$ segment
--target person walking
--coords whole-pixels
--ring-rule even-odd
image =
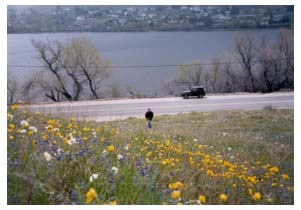
[[[146,113],[145,112],[145,117],[147,121],[148,128],[152,128],[151,122],[154,115],[150,108],[149,107]]]

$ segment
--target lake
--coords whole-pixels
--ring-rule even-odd
[[[26,66],[41,65],[33,48],[31,40],[56,40],[63,41],[72,37],[79,37],[83,36],[93,40],[102,57],[109,58],[114,66],[139,66],[170,65],[187,64],[193,61],[211,62],[211,59],[223,52],[227,52],[229,48],[233,46],[234,38],[241,31],[212,31],[208,32],[141,32],[107,33],[91,33],[87,32],[79,33],[53,33],[31,34],[8,34],[8,65],[17,65]],[[112,76],[112,80],[118,83],[124,94],[127,86],[131,86],[132,89],[142,94],[155,95],[162,95],[161,85],[163,81],[169,80],[175,77],[177,72],[175,67],[170,67],[148,68],[143,67],[139,68],[115,68]],[[38,70],[37,68],[25,68],[9,67],[8,74],[12,74],[20,80],[24,79],[34,72]],[[274,40],[277,35],[278,29],[270,29],[268,30],[254,30],[248,31],[258,40],[265,34],[269,40]]]

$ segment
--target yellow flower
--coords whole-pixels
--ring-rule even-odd
[[[33,135],[33,131],[31,130],[27,132],[28,137],[29,136],[32,136]]]
[[[182,183],[178,181],[177,182],[169,184],[169,188],[172,190],[177,190],[175,189],[180,190],[183,188],[183,183]]]
[[[172,192],[171,197],[173,199],[179,199],[181,195],[181,192],[178,190],[176,190]]]
[[[9,111],[7,114],[7,120],[13,121],[11,120],[13,120],[13,116]]]
[[[111,201],[110,200],[109,205],[117,205],[117,201]]]
[[[270,198],[265,199],[268,201],[266,202],[273,203],[274,201],[274,200],[271,196]]]
[[[48,130],[48,132],[52,132],[53,130],[53,126],[51,125],[49,125],[44,128]]]
[[[279,171],[278,167],[276,166],[273,167],[269,169],[271,170],[268,170],[272,173],[278,173]]]
[[[74,116],[73,118],[72,116],[69,120],[72,122],[76,121],[75,120]]]
[[[9,136],[9,140],[12,140],[10,141],[14,140],[14,136]]]
[[[82,129],[83,132],[87,132],[91,129],[85,127],[83,128]]]
[[[37,111],[36,113],[35,111],[35,115],[38,116],[40,115],[40,112]]]
[[[271,183],[273,184],[270,186],[275,187],[277,186],[277,183],[273,182],[275,183]]]
[[[161,164],[164,165],[168,164],[168,160],[163,160],[162,159]]]
[[[227,195],[225,194],[221,194],[219,197],[220,201],[224,203],[227,201]]]
[[[59,132],[57,132],[55,136],[58,138],[63,138],[62,134]]]
[[[82,139],[85,143],[88,139],[88,137],[82,137]]]
[[[205,204],[206,202],[206,197],[202,195],[200,195],[199,198],[198,198],[201,204]]]
[[[68,129],[71,129],[72,128],[72,124],[68,123],[69,124],[65,127]]]
[[[54,125],[55,123],[55,119],[49,119],[48,121],[48,125]]]
[[[47,135],[44,133],[43,132],[41,137],[43,141],[44,139],[44,142],[47,138]]]
[[[282,178],[286,180],[290,179],[288,178],[290,177],[286,174],[282,174]]]
[[[261,200],[261,194],[259,192],[255,192],[257,193],[253,193],[255,194],[252,196],[254,201],[258,201]]]
[[[16,104],[12,104],[14,105],[11,105],[11,109],[14,110],[16,110],[20,107]]]
[[[213,171],[208,169],[207,171],[207,175],[211,177],[215,176],[214,175]]]
[[[15,126],[15,125],[10,123],[8,127],[8,132],[12,132],[14,130]]]
[[[248,194],[252,196],[253,195],[253,191],[250,187],[248,190]]]
[[[92,202],[97,196],[97,193],[94,188],[90,188],[88,192],[86,194],[86,203],[88,204]]]
[[[110,152],[114,152],[114,146],[113,145],[109,145],[107,148],[108,151]]]
[[[23,119],[20,123],[22,127],[23,125],[24,128],[28,128],[29,126],[29,125],[28,121],[24,120]]]
[[[63,141],[64,144],[68,144],[68,139],[66,138],[64,138]]]

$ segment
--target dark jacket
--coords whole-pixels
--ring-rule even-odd
[[[151,111],[147,111],[145,115],[146,120],[147,119],[152,120],[153,116],[153,112]]]

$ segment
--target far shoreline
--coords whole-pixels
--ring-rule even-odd
[[[273,27],[265,27],[261,28],[257,27],[253,28],[241,28],[221,29],[214,29],[194,30],[164,30],[158,31],[158,30],[138,31],[90,31],[54,31],[34,32],[7,32],[7,35],[36,34],[51,34],[70,33],[148,33],[161,32],[165,33],[176,32],[226,32],[231,31],[235,32],[242,31],[253,31],[272,30],[279,30],[283,29],[294,30],[291,26],[275,26]]]

